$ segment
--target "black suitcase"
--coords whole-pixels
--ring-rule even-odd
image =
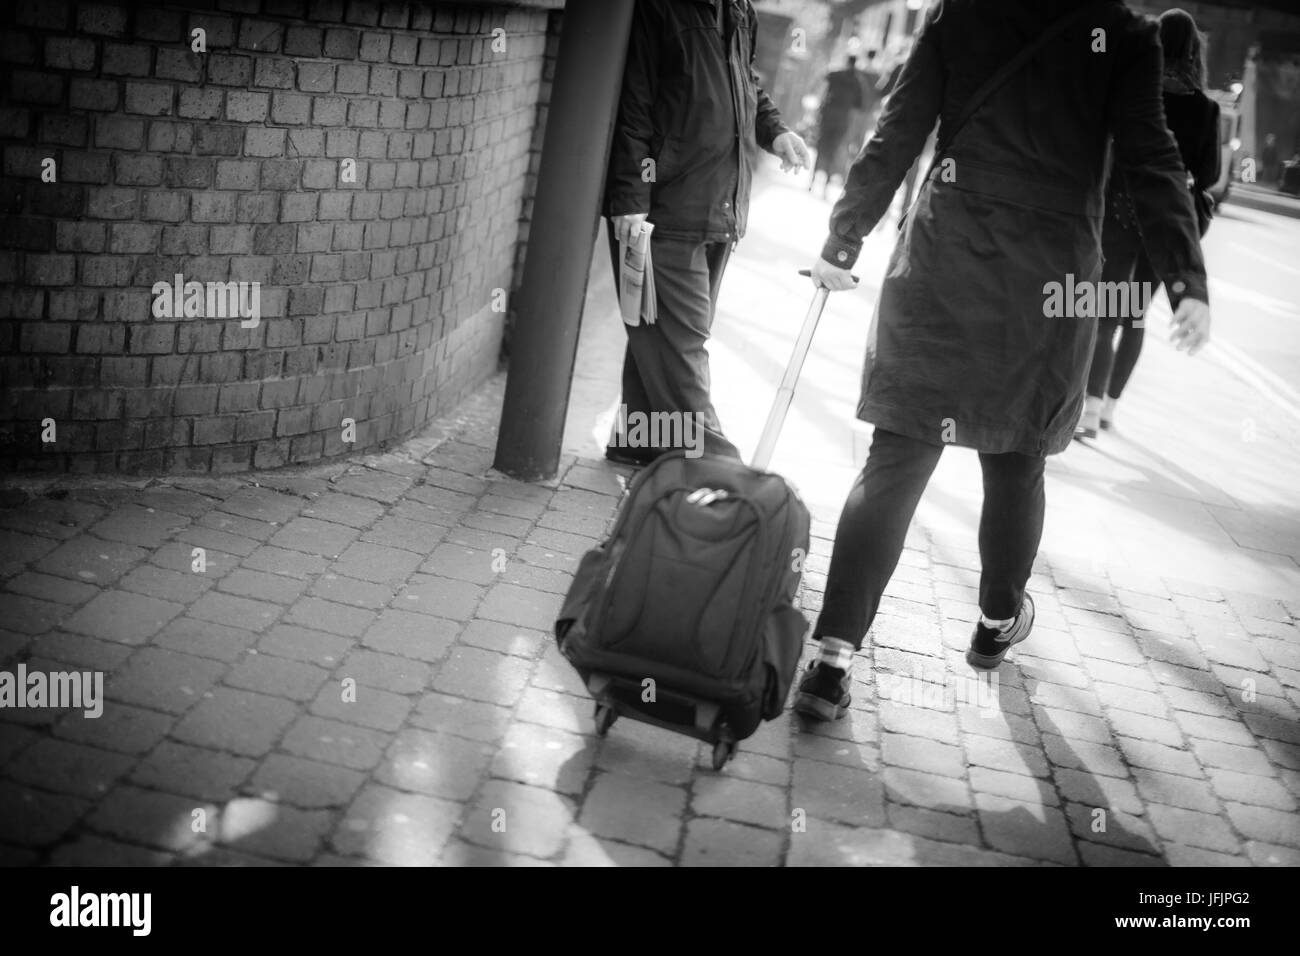
[[[763,721],[781,714],[797,669],[807,622],[796,605],[803,564],[809,548],[809,514],[796,492],[779,476],[765,472],[828,293],[817,290],[750,467],[735,459],[707,456],[691,460],[682,450],[663,455],[635,476],[609,539],[583,557],[554,628],[560,649],[581,676],[595,699],[596,732],[603,736],[621,715],[712,743],[714,769],[721,769],[735,752],[738,741],[750,736]]]

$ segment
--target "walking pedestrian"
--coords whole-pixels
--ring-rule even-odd
[[[1260,183],[1272,185],[1276,183],[1278,176],[1278,153],[1275,134],[1270,132],[1266,135],[1261,152]]]
[[[861,91],[861,106],[851,114],[848,131],[844,145],[845,167],[857,155],[875,122],[884,93],[879,88],[881,77],[876,60],[878,51],[868,50],[866,54],[866,63],[865,68],[855,71]]]
[[[1081,410],[1096,319],[1046,318],[1045,284],[1079,276],[1094,283],[1100,275],[1101,214],[1108,142],[1112,136],[1157,273],[1169,283],[1177,345],[1195,352],[1208,337],[1210,319],[1205,275],[1192,206],[1176,146],[1162,119],[1160,96],[1161,53],[1154,27],[1114,0],[938,0],[932,6],[878,126],[849,172],[848,188],[832,212],[829,236],[813,271],[815,284],[836,291],[854,287],[849,270],[938,118],[938,161],[924,180],[889,262],[871,329],[858,417],[876,426],[867,462],[847,498],[836,533],[821,612],[813,632],[821,647],[801,682],[794,709],[819,720],[841,717],[850,705],[850,662],[867,634],[899,558],[913,513],[946,444],[977,450],[983,474],[984,498],[978,533],[981,568],[978,618],[965,659],[975,668],[992,669],[1032,630],[1035,608],[1026,588],[1044,525],[1044,458],[1068,447]]]
[[[1161,282],[1146,252],[1121,167],[1111,169],[1103,231],[1103,282],[1126,282],[1140,294],[1128,297],[1127,315],[1098,315],[1098,333],[1089,374],[1087,398],[1075,437],[1093,438],[1113,425],[1116,406],[1140,356],[1144,335],[1144,313]],[[1220,175],[1219,105],[1203,92],[1206,73],[1203,37],[1191,16],[1181,9],[1170,9],[1159,16],[1159,35],[1163,53],[1162,101],[1166,124],[1174,136],[1191,188],[1201,236],[1208,228],[1214,205],[1207,192]]]
[[[857,56],[849,55],[844,69],[828,73],[825,79],[826,89],[819,115],[815,166],[809,185],[809,191],[813,189],[819,173],[823,174],[822,195],[827,196],[832,178],[843,179],[847,165],[846,146],[854,116],[864,105],[861,81],[856,66]]]
[[[623,423],[635,414],[674,413],[691,415],[702,432],[705,452],[740,457],[723,433],[711,399],[707,344],[723,274],[734,245],[745,234],[753,163],[748,147],[754,144],[778,156],[787,172],[805,168],[811,159],[802,140],[785,125],[775,105],[758,84],[753,68],[758,22],[751,0],[637,0],[608,168],[605,212],[609,219],[609,244],[617,288],[620,241],[632,241],[648,221],[653,226],[650,245],[657,310],[656,322],[626,325],[628,340],[622,376]],[[663,447],[632,448],[617,423],[605,454],[612,461],[641,465],[670,449]]]

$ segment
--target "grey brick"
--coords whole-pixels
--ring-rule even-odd
[[[177,726],[173,732],[174,739],[203,747],[210,747],[252,757],[266,754],[295,716],[295,706],[285,699],[220,687],[213,691],[211,697],[200,702]]]

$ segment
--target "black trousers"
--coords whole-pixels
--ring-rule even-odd
[[[705,346],[709,338],[722,278],[731,254],[730,242],[689,242],[651,235],[651,252],[657,303],[657,320],[654,324],[624,325],[628,338],[622,373],[622,400],[629,416],[659,412],[691,413],[702,435],[704,452],[739,458],[739,452],[723,434],[710,395],[709,358]],[[617,291],[619,278],[619,247],[611,229],[606,229]],[[614,434],[610,444],[627,451],[627,443]],[[668,448],[648,448],[641,457],[651,458]]]
[[[1126,317],[1098,318],[1098,332],[1087,385],[1087,395],[1096,398],[1108,396],[1114,399],[1120,398],[1141,353],[1144,335],[1144,313]],[[1136,232],[1108,228],[1104,249],[1106,260],[1103,268],[1102,281],[1138,282],[1148,285],[1152,298],[1160,284]],[[1118,346],[1114,341],[1119,331]]]
[[[942,447],[876,428],[865,467],[850,492],[838,523],[822,610],[813,633],[815,639],[830,636],[849,641],[859,648],[875,617],[879,603],[900,558],[909,524],[924,490],[943,451]],[[979,591],[979,608],[991,619],[1004,620],[1018,615],[1042,534],[1045,508],[1044,459],[1015,453],[980,454],[984,492],[978,539],[982,566]]]

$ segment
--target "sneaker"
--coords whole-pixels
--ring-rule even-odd
[[[1113,427],[1116,399],[1108,396],[1104,400],[1100,411],[1099,422],[1100,429],[1107,430]]]
[[[1085,406],[1074,433],[1074,438],[1096,438],[1100,427],[1100,416],[1102,404],[1102,399],[1089,396],[1085,401]]]
[[[1029,636],[1035,617],[1035,607],[1031,596],[1026,593],[1019,613],[1011,625],[1004,631],[999,631],[977,622],[966,657],[969,665],[976,668],[990,670],[999,666],[1012,646],[1023,641]]]
[[[849,674],[844,670],[824,665],[819,661],[813,661],[808,666],[799,687],[793,707],[796,712],[817,720],[830,721],[842,717],[848,710],[851,702]]]

